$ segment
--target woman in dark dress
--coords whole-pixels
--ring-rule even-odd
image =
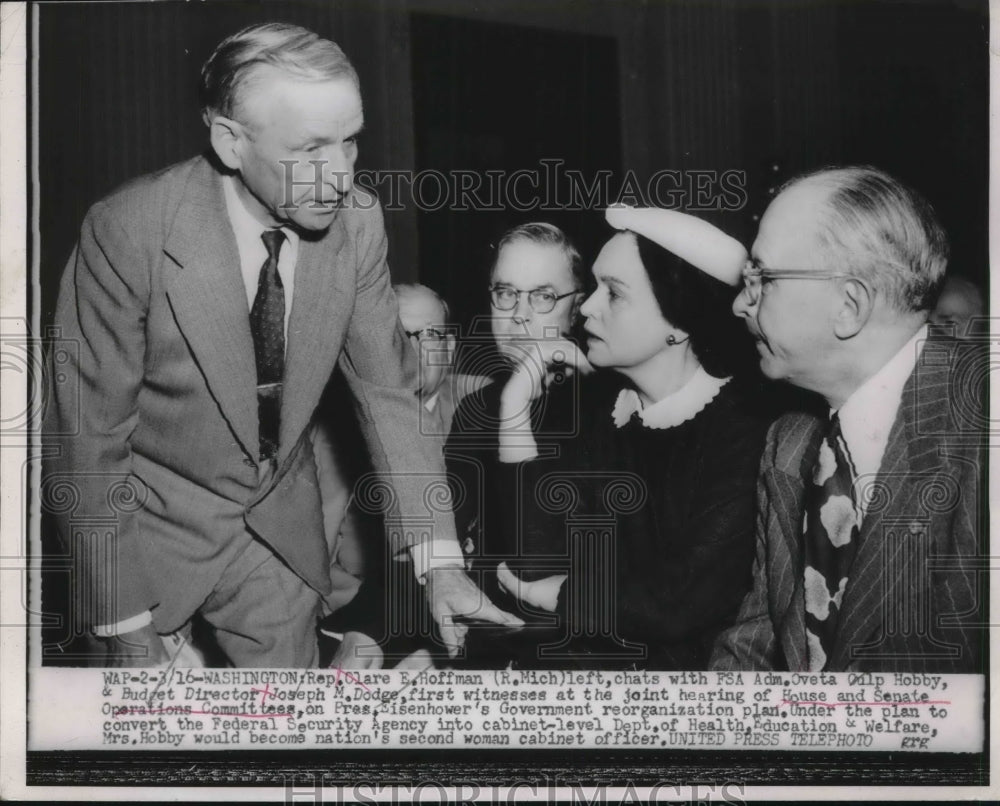
[[[746,386],[731,375],[746,339],[729,309],[745,258],[743,247],[706,223],[673,211],[612,209],[608,220],[621,230],[605,246],[592,268],[597,288],[581,307],[590,364],[610,371],[549,391],[547,405],[554,411],[571,412],[572,434],[551,439],[533,431],[530,421],[502,422],[498,432],[499,461],[496,488],[507,504],[498,515],[517,546],[511,558],[496,563],[499,586],[536,614],[558,613],[557,626],[527,631],[510,643],[518,666],[686,669],[706,668],[714,637],[731,623],[751,582],[756,475],[767,425]],[[506,401],[513,411],[542,396],[545,381],[558,367],[551,361]],[[558,357],[568,366],[579,359],[568,350]]]

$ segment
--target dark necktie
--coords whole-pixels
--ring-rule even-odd
[[[807,482],[804,530],[804,583],[808,658],[810,671],[824,670],[832,651],[851,564],[855,555],[859,534],[860,516],[856,504],[853,486],[854,475],[848,450],[840,428],[839,416],[835,414],[830,423],[829,431],[822,440],[812,478]]]
[[[250,322],[256,361],[258,399],[260,459],[269,460],[276,454],[278,445],[283,372],[284,368],[284,326],[285,306],[284,291],[278,271],[279,252],[286,237],[281,230],[266,230],[261,236],[269,255],[261,268],[256,296],[250,312]]]

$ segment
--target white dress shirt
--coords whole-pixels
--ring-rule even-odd
[[[849,451],[855,474],[856,502],[863,516],[867,509],[873,489],[871,484],[881,465],[891,429],[898,413],[903,389],[913,371],[928,335],[926,324],[881,368],[850,395],[839,411],[841,430]]]
[[[224,198],[240,256],[241,272],[246,292],[248,313],[252,308],[258,287],[260,271],[268,256],[267,250],[261,236],[269,228],[262,224],[249,212],[237,193],[234,176],[224,176],[223,180]],[[284,314],[284,329],[287,343],[287,333],[294,293],[294,279],[299,243],[299,235],[288,227],[281,227],[286,239],[279,252],[278,271],[284,292],[285,307]]]

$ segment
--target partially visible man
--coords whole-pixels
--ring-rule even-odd
[[[203,67],[200,88],[212,152],[134,181],[91,208],[62,281],[55,320],[63,337],[80,345],[71,365],[59,368],[79,380],[56,387],[47,426],[60,452],[44,483],[74,485],[77,505],[59,509],[60,529],[77,564],[74,618],[105,642],[99,664],[155,665],[170,660],[161,636],[183,630],[197,612],[206,619],[228,660],[236,666],[312,666],[317,660],[316,624],[321,596],[331,590],[309,422],[335,364],[346,377],[373,465],[384,477],[392,556],[411,556],[446,644],[456,649],[465,629],[450,620],[456,613],[506,621],[465,575],[450,512],[427,510],[427,484],[444,485],[440,441],[418,438],[419,409],[415,396],[416,362],[400,326],[386,263],[386,238],[378,200],[354,187],[354,167],[364,118],[357,74],[338,45],[296,25],[266,24],[246,29],[222,42]]]
[[[387,584],[387,570],[370,536],[381,527],[381,519],[361,509],[352,494],[355,484],[366,475],[363,469],[348,470],[334,443],[351,445],[351,435],[342,422],[319,422],[313,439],[320,484],[327,538],[331,545],[331,579],[334,592],[325,599],[326,609],[332,612],[321,624],[322,634],[340,639],[338,660],[345,666],[370,668],[382,665],[386,634],[386,615],[390,607],[413,623],[424,606],[417,597],[409,596],[409,586]],[[422,284],[394,284],[401,323],[419,360],[418,390],[421,402],[420,436],[431,440],[448,434],[456,407],[464,396],[488,382],[489,378],[453,372],[458,339],[449,325],[448,305],[434,290]],[[424,651],[419,658],[411,657],[395,668],[423,668],[430,660]]]
[[[969,393],[954,367],[960,360],[955,341],[928,341],[926,324],[946,270],[947,241],[929,205],[918,195],[876,168],[855,167],[819,171],[788,182],[763,216],[734,312],[744,318],[757,343],[763,374],[820,394],[831,409],[828,422],[803,414],[787,415],[772,425],[761,464],[754,587],[743,602],[736,625],[719,637],[712,659],[713,669],[862,670],[980,672],[985,642],[985,577],[975,571],[985,543],[985,451]]]
[[[420,371],[419,388],[424,410],[432,415],[436,412],[440,417],[441,429],[435,429],[433,419],[425,418],[423,432],[447,435],[450,431],[455,412],[463,397],[488,383],[488,377],[453,372],[458,344],[456,334],[448,327],[449,309],[446,302],[431,288],[420,284],[398,284],[393,287],[399,304],[401,322],[419,358]]]
[[[966,279],[958,276],[947,276],[940,295],[930,318],[930,323],[952,329],[955,337],[969,339],[978,333],[973,325],[974,320],[980,319],[986,314],[983,295],[978,286]],[[989,329],[985,327],[980,335],[986,335]]]

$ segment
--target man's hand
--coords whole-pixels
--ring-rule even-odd
[[[427,649],[420,648],[399,661],[393,668],[397,670],[411,670],[421,672],[433,667],[434,663],[432,656]]]
[[[551,612],[556,610],[559,592],[568,575],[564,574],[559,574],[532,581],[523,581],[512,572],[504,561],[498,564],[497,572],[498,580],[504,590],[530,606]]]
[[[384,660],[383,652],[374,639],[360,632],[346,632],[328,667],[349,670],[382,669]]]
[[[500,403],[499,458],[502,463],[513,463],[531,460],[537,456],[537,445],[532,431],[531,414],[531,405],[560,373],[569,378],[575,371],[585,375],[593,369],[583,352],[569,339],[552,339],[516,345],[522,353],[502,391]]]
[[[502,400],[508,409],[522,407],[538,398],[558,373],[563,372],[568,376],[576,372],[587,374],[593,370],[584,353],[570,340],[563,338],[528,342],[514,344],[523,353],[517,361],[515,368],[503,391]]]
[[[515,616],[496,607],[482,591],[478,588],[460,567],[435,568],[428,572],[426,588],[429,606],[450,656],[455,657],[464,641],[469,626],[455,622],[455,616],[464,616],[513,627],[523,626],[524,622]]]
[[[156,631],[154,625],[150,624],[136,630],[108,638],[98,639],[106,649],[103,666],[111,668],[147,667],[165,667],[170,663],[171,658],[163,641]]]

